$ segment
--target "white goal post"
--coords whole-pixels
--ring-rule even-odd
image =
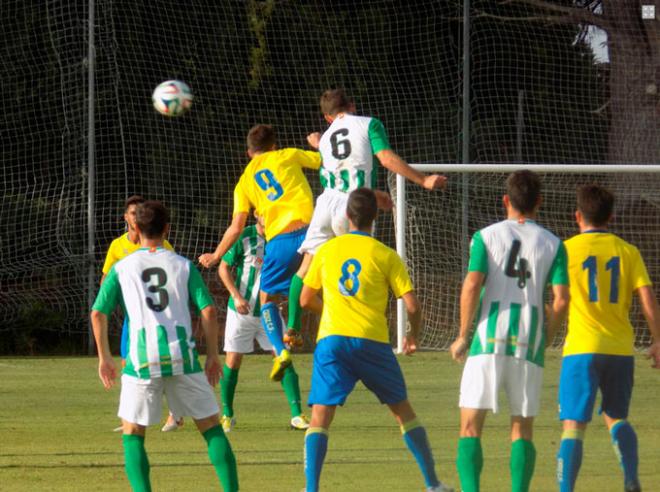
[[[637,245],[635,239],[637,232],[651,232],[651,244],[655,235],[660,248],[660,236],[655,228],[658,221],[651,215],[660,215],[660,164],[641,165],[631,164],[614,165],[566,164],[410,164],[417,170],[429,173],[460,173],[461,178],[458,183],[449,176],[452,187],[445,192],[460,195],[452,198],[455,211],[462,217],[456,220],[461,242],[461,279],[465,272],[470,237],[476,230],[503,218],[499,198],[504,194],[503,177],[516,170],[529,169],[543,175],[550,174],[555,175],[549,184],[544,181],[543,196],[550,194],[561,194],[562,206],[544,201],[540,222],[565,240],[572,233],[573,217],[571,213],[574,207],[575,184],[593,182],[604,184],[614,191],[618,203],[625,204],[623,224],[631,223],[636,229],[626,229],[619,224],[611,230],[627,239],[632,234],[631,242]],[[408,258],[409,242],[414,242],[413,233],[409,232],[410,222],[417,217],[425,217],[435,212],[433,201],[434,192],[418,191],[418,187],[406,188],[406,179],[397,174],[393,193],[395,200],[395,232],[397,252],[408,265],[416,288],[417,257]],[[475,202],[470,196],[474,184],[471,176],[476,173],[501,177],[497,179],[487,179],[476,194],[481,198],[484,185],[490,187],[495,198],[492,213],[483,214],[475,221],[468,212]],[[398,300],[396,313],[397,340],[396,353],[402,353],[407,321],[405,307],[402,300]],[[420,343],[422,348],[446,348],[457,332],[458,326],[458,301],[456,297],[454,311],[438,318],[454,320],[453,326],[444,326],[449,335],[437,346]],[[645,258],[652,280],[660,282],[660,249],[657,257],[649,258],[647,251]],[[416,193],[428,193],[421,198],[421,206],[411,214],[409,207],[412,190]],[[652,204],[647,218],[643,211],[649,208],[634,206],[642,197],[645,204]],[[425,326],[427,322],[427,307],[423,303],[425,314]],[[551,211],[545,217],[543,213],[547,206]],[[454,255],[454,263],[458,263],[458,255]],[[627,176],[623,180],[613,175]],[[615,205],[615,217],[618,212]]]

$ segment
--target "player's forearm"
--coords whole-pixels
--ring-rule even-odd
[[[483,274],[476,274],[479,272],[469,272],[463,284],[460,299],[460,314],[459,337],[468,340],[471,330],[474,324],[474,320],[478,306],[481,288],[482,284]]]
[[[640,300],[641,308],[648,325],[649,331],[651,333],[654,342],[660,342],[660,310],[653,288],[649,286],[638,288],[638,293]]]
[[[95,339],[98,355],[101,360],[112,358],[108,336],[108,320],[107,316],[99,311],[94,310],[91,314],[91,320],[93,332]]]
[[[240,236],[242,229],[232,224],[225,232],[220,242],[216,248],[213,254],[215,261],[219,261],[227,252]]]
[[[320,315],[323,309],[323,301],[319,296],[317,290],[312,289],[308,286],[304,284],[300,297],[300,304],[302,308]]]
[[[407,314],[408,324],[409,324],[408,329],[411,331],[407,334],[416,339],[418,339],[421,331],[422,319],[422,311],[421,306],[414,292],[411,291],[403,295],[402,298],[404,302]]]
[[[558,286],[553,288],[553,300],[548,311],[548,316],[546,332],[546,342],[548,345],[552,343],[554,337],[567,317],[570,298],[569,291],[567,286]]]
[[[398,174],[410,181],[420,186],[423,185],[424,178],[424,174],[423,174],[411,167],[400,157],[396,153],[390,149],[379,152],[376,156],[384,167],[393,173]]]
[[[241,297],[240,293],[238,289],[235,284],[235,281],[231,273],[229,265],[223,261],[220,266],[219,271],[219,276],[223,284],[229,293],[231,297],[235,299]]]
[[[218,357],[218,336],[219,328],[217,320],[217,312],[214,306],[208,306],[201,311],[201,324],[206,343],[207,357]]]

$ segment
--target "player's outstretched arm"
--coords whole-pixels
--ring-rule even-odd
[[[660,309],[652,286],[644,286],[637,289],[637,293],[639,296],[642,311],[645,317],[651,334],[654,341],[649,348],[647,357],[653,359],[652,363],[652,367],[660,369]]]
[[[239,212],[233,216],[231,225],[227,228],[221,240],[216,249],[213,253],[203,253],[198,259],[199,263],[206,268],[210,268],[219,262],[226,252],[227,252],[240,236],[246,224],[248,216],[248,212]]]
[[[233,299],[235,309],[239,314],[246,315],[250,312],[250,307],[249,303],[241,294],[236,286],[234,278],[231,271],[231,267],[226,261],[222,260],[218,271],[221,281]]]
[[[546,346],[550,346],[552,343],[556,334],[565,320],[567,316],[570,299],[570,295],[569,286],[557,284],[552,286],[553,299],[546,312],[547,317],[546,340]]]
[[[392,149],[384,149],[375,154],[383,166],[392,172],[401,175],[410,181],[428,190],[440,189],[445,188],[447,180],[445,176],[435,174],[429,175],[425,175],[411,167],[399,156]]]
[[[201,310],[200,316],[201,318],[201,326],[204,333],[206,344],[206,352],[205,373],[210,386],[215,387],[219,380],[221,375],[221,368],[218,351],[218,338],[219,328],[217,320],[217,311],[213,305],[210,305]]]
[[[453,359],[460,362],[465,360],[466,355],[469,344],[469,337],[470,331],[473,325],[482,286],[485,279],[485,274],[477,271],[469,271],[463,283],[460,298],[460,318],[459,335],[450,347],[450,352]]]
[[[96,343],[99,360],[98,372],[101,380],[105,388],[108,389],[114,385],[117,375],[117,369],[110,350],[110,346],[108,338],[108,319],[105,314],[94,309],[91,313],[91,319],[92,327]]]
[[[408,320],[408,327],[403,342],[403,353],[406,355],[412,355],[417,349],[419,336],[421,332],[422,316],[421,306],[417,297],[413,290],[403,295],[402,298],[407,312]]]

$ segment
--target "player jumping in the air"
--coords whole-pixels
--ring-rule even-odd
[[[261,325],[260,318],[259,287],[265,244],[263,221],[257,216],[257,224],[245,228],[238,240],[222,258],[219,269],[219,277],[231,295],[228,306],[224,342],[226,356],[221,387],[223,410],[221,422],[225,432],[230,432],[236,423],[234,416],[233,401],[243,354],[253,352],[255,338],[263,350],[272,350],[272,345]],[[302,430],[308,428],[309,424],[306,416],[302,414],[298,376],[292,364],[285,369],[281,383],[291,410],[291,428]],[[231,274],[234,267],[236,278]]]
[[[304,307],[322,315],[314,355],[312,381],[309,402],[312,407],[311,423],[305,438],[305,471],[307,492],[318,491],[321,471],[328,445],[328,431],[334,417],[337,405],[342,405],[359,380],[378,397],[381,403],[387,404],[400,426],[404,441],[416,459],[424,478],[427,490],[450,492],[454,490],[443,485],[436,476],[433,457],[425,429],[417,417],[408,399],[403,375],[389,342],[389,333],[385,313],[387,306],[389,289],[404,301],[410,322],[410,329],[404,340],[404,352],[409,355],[416,351],[423,316],[405,265],[395,252],[370,236],[377,211],[376,196],[372,190],[363,187],[349,194],[346,211],[349,221],[349,233],[331,240],[321,246],[314,257],[304,281],[301,300]],[[323,295],[323,301],[317,294],[320,290]]]
[[[108,249],[102,271],[101,284],[113,265],[118,261],[130,254],[136,251],[140,248],[140,240],[135,225],[137,206],[146,200],[140,195],[132,195],[125,201],[123,218],[126,224],[127,232],[114,239]],[[128,343],[128,318],[124,317],[121,331],[120,346],[120,355],[123,363],[126,360]],[[161,430],[167,432],[172,431],[183,425],[183,418],[177,418],[170,412],[167,420]],[[174,252],[172,245],[166,240],[164,240],[164,248]],[[113,430],[117,432],[122,431],[122,425]]]
[[[660,314],[657,301],[643,260],[637,248],[607,230],[613,211],[614,197],[608,190],[596,185],[587,185],[578,189],[576,219],[580,233],[565,242],[569,260],[568,265],[571,301],[569,311],[568,330],[564,346],[559,388],[560,418],[563,422],[563,433],[558,455],[558,473],[559,491],[572,491],[581,465],[584,433],[591,419],[598,389],[602,394],[601,412],[624,472],[624,491],[631,492],[641,491],[637,470],[638,454],[636,433],[627,419],[633,386],[634,360],[633,354],[634,332],[629,316],[633,293],[637,294],[654,341],[649,350],[649,355],[654,358],[653,367],[660,368]]]
[[[217,314],[211,297],[197,268],[188,260],[162,247],[169,228],[169,212],[160,202],[148,201],[137,206],[136,229],[139,233],[141,249],[116,263],[107,274],[92,308],[91,319],[99,357],[99,376],[106,389],[114,385],[117,372],[108,343],[108,318],[119,303],[123,305],[128,318],[129,342],[127,357],[121,380],[121,394],[118,414],[123,424],[123,442],[126,473],[134,492],[151,491],[149,462],[144,445],[146,427],[159,421],[162,410],[162,395],[166,396],[170,407],[176,415],[192,417],[207,443],[209,456],[225,492],[238,491],[238,481],[235,458],[230,445],[219,423],[219,410],[212,387],[217,383],[220,376]],[[206,340],[206,361],[204,370],[200,365],[193,335],[189,302],[200,310],[201,324]]]
[[[467,355],[460,388],[460,434],[457,463],[462,492],[478,492],[483,460],[481,437],[487,410],[497,412],[499,389],[506,391],[511,413],[511,461],[512,492],[525,492],[529,490],[534,468],[536,453],[532,440],[533,421],[539,410],[545,347],[565,318],[569,300],[565,249],[560,239],[534,222],[541,200],[541,184],[538,176],[529,171],[517,171],[508,177],[503,201],[507,212],[507,219],[480,230],[472,238],[469,263],[460,298],[460,334],[450,347],[452,358],[463,361]],[[552,286],[553,299],[544,316],[544,297],[548,283]],[[474,325],[475,329],[471,346],[467,340]],[[542,322],[547,317],[547,328]]]
[[[350,192],[361,187],[375,188],[377,181],[377,159],[384,168],[402,176],[428,190],[445,188],[446,178],[440,175],[425,175],[412,168],[391,149],[383,124],[377,118],[355,115],[355,104],[342,89],[325,90],[320,99],[320,107],[325,119],[330,125],[320,138],[319,147],[323,164],[320,171],[321,182],[324,190],[317,200],[312,219],[304,241],[300,249],[305,255],[299,270],[292,280],[289,307],[287,340],[296,340],[300,330],[300,315],[299,296],[305,274],[318,247],[330,239],[348,231],[348,220],[346,216],[346,204]],[[381,208],[386,208],[391,201],[388,194],[376,191]]]
[[[291,357],[283,342],[283,324],[276,302],[280,296],[288,296],[292,277],[300,265],[301,257],[297,250],[302,243],[313,213],[313,198],[311,189],[302,168],[317,169],[321,166],[320,153],[292,148],[278,149],[274,130],[270,125],[255,125],[249,132],[247,138],[248,154],[251,159],[234,189],[234,207],[232,223],[226,230],[214,253],[206,253],[199,257],[200,264],[206,267],[215,265],[236,241],[244,229],[250,210],[254,209],[264,222],[266,241],[264,260],[261,275],[260,295],[262,324],[276,353],[270,377],[275,381],[281,380],[287,367],[291,364]],[[319,134],[310,134],[307,139],[312,147],[318,147]]]

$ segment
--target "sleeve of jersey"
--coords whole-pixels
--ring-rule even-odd
[[[549,274],[549,284],[554,285],[569,285],[568,272],[568,260],[566,248],[563,242],[560,241],[558,249]]]
[[[102,270],[102,273],[107,275],[110,271],[112,267],[117,260],[114,254],[114,250],[113,245],[114,247],[115,242],[113,241],[108,249]]]
[[[321,253],[321,248],[313,258],[308,271],[303,280],[304,285],[306,285],[316,290],[320,290],[322,286],[321,269],[322,260]]]
[[[470,246],[470,257],[468,267],[468,272],[474,272],[472,271],[480,272],[484,274],[488,274],[488,253],[480,231],[477,231],[473,236]]]
[[[321,156],[319,152],[313,151],[309,151],[299,150],[300,158],[300,163],[302,167],[317,170],[321,167]]]
[[[240,213],[248,213],[252,207],[249,198],[244,189],[245,183],[245,174],[240,179],[236,186],[234,190],[234,202],[233,215]]]
[[[405,294],[413,290],[413,286],[406,267],[404,263],[398,255],[393,252],[390,262],[391,262],[391,267],[389,271],[389,283],[393,293],[397,299]]]
[[[121,291],[116,271],[113,265],[102,284],[92,307],[92,310],[101,312],[108,316],[110,316],[118,304],[120,299]]]
[[[372,118],[369,125],[368,130],[369,139],[371,144],[372,152],[375,154],[383,150],[391,149],[385,129],[381,121],[375,118]]]
[[[238,260],[240,260],[243,255],[242,246],[242,235],[234,244],[225,254],[221,259],[230,266],[237,264]]]
[[[174,248],[173,247],[169,241],[165,240],[164,241],[163,245],[165,249],[170,251],[175,252]]]
[[[644,286],[648,286],[652,285],[648,272],[640,252],[636,247],[634,250],[633,262],[634,268],[633,289],[634,290]]]
[[[190,264],[190,272],[188,282],[188,286],[190,299],[193,304],[200,311],[209,306],[213,305],[213,300],[203,279],[199,271],[191,261]]]

